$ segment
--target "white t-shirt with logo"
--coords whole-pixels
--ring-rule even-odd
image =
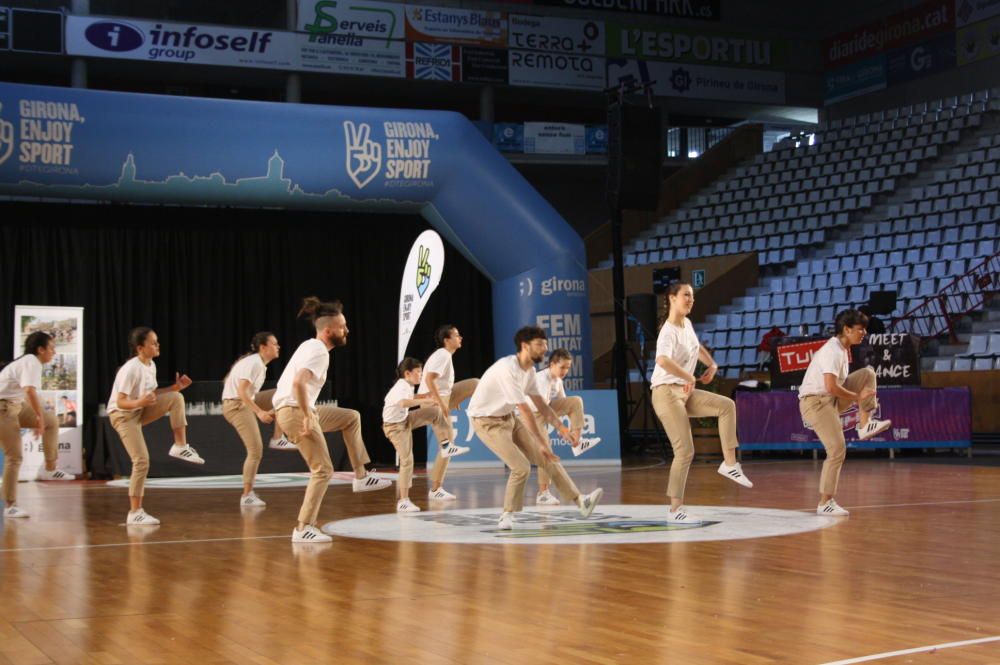
[[[27,354],[10,363],[0,371],[0,399],[6,400],[12,403],[20,403],[24,401],[24,388],[33,387],[37,390],[41,390],[42,364],[35,354]]]
[[[536,381],[539,393],[546,404],[551,404],[552,400],[559,398],[565,398],[566,396],[562,379],[552,376],[550,372],[550,367],[536,373]],[[539,411],[532,401],[528,401],[533,413],[537,413]]]
[[[701,346],[690,319],[684,318],[683,329],[667,321],[662,326],[658,335],[656,347],[656,357],[664,356],[674,361],[692,377],[697,365],[699,352]],[[654,368],[651,381],[651,387],[668,384],[685,385],[688,381],[665,370],[657,363]]]
[[[429,394],[426,377],[429,372],[437,373],[438,377],[435,382],[438,392],[444,398],[451,394],[454,383],[454,370],[451,353],[444,348],[439,348],[431,354],[424,365],[422,379],[418,389],[418,394]]]
[[[315,410],[315,405],[320,392],[326,382],[329,363],[329,351],[324,343],[317,338],[302,342],[290,359],[278,381],[273,399],[273,403],[275,410],[288,406],[294,407],[299,406],[292,388],[295,377],[302,368],[310,371],[306,383],[306,393],[309,402],[307,406],[310,410]]]
[[[157,389],[156,368],[154,361],[150,360],[148,365],[143,363],[137,355],[124,364],[118,370],[106,409],[108,413],[116,411],[131,412],[140,410],[142,406],[131,409],[120,408],[117,403],[119,393],[124,393],[128,399],[135,400]]]
[[[847,349],[843,346],[837,337],[833,337],[814,353],[805,374],[802,384],[799,388],[799,398],[811,395],[830,395],[826,389],[824,379],[824,374],[832,374],[836,376],[838,385],[843,385],[848,375],[849,367],[849,358]]]
[[[384,423],[399,423],[405,421],[408,415],[409,407],[398,406],[400,401],[414,399],[414,386],[404,379],[400,378],[388,392],[385,397],[382,418]]]
[[[483,374],[472,396],[467,412],[470,417],[502,417],[513,413],[518,404],[531,402],[530,395],[541,396],[535,378],[536,372],[532,366],[525,370],[521,368],[516,355],[510,355],[498,360]]]
[[[250,394],[251,398],[258,393],[265,379],[267,367],[259,353],[253,353],[235,362],[225,380],[222,399],[240,399],[238,388],[241,380],[248,380],[252,387]]]

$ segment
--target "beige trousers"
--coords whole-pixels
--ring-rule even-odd
[[[811,427],[824,446],[826,457],[822,469],[819,492],[823,495],[835,496],[837,490],[840,474],[846,455],[846,446],[840,414],[850,408],[852,401],[829,395],[810,395],[799,399],[800,412],[804,423]],[[876,387],[876,374],[869,366],[849,374],[842,386],[846,389],[853,392]],[[871,412],[877,407],[877,400],[873,395],[859,405],[860,411]]]
[[[449,412],[444,416],[450,431],[450,412],[458,408],[462,402],[470,397],[479,383],[479,378],[470,378],[454,384],[447,401]],[[439,449],[430,474],[431,487],[438,487],[442,482],[447,470],[450,458],[441,457]],[[447,437],[450,441],[455,436],[453,431]],[[441,440],[440,436],[435,432],[436,436]]]
[[[14,503],[16,499],[18,477],[23,458],[21,428],[34,428],[37,424],[37,416],[32,408],[26,403],[0,400],[0,444],[4,449],[3,488],[4,499],[9,503]],[[42,443],[46,464],[57,461],[59,426],[55,414],[49,411],[43,411],[45,426]]]
[[[399,475],[397,483],[400,496],[412,486],[412,478],[414,465],[412,433],[415,428],[431,425],[438,440],[451,439],[451,427],[445,415],[441,411],[440,406],[423,406],[408,413],[406,420],[398,423],[383,423],[383,431],[396,450],[399,456]]]
[[[559,417],[570,416],[570,430],[582,431],[584,424],[584,406],[582,398],[578,396],[570,396],[565,398],[557,398],[552,400],[549,406]],[[544,468],[538,467],[538,485],[546,485],[550,484],[550,478]],[[536,413],[535,418],[541,432],[546,435],[547,425],[541,413]]]
[[[253,410],[247,407],[241,399],[226,399],[223,405],[223,413],[225,420],[231,424],[237,431],[247,450],[247,454],[243,467],[243,480],[244,486],[253,484],[262,458],[263,445],[257,418]],[[272,398],[275,391],[273,389],[257,393],[254,397],[254,401],[258,407],[266,411],[273,410]]]
[[[667,493],[670,498],[683,500],[687,477],[694,455],[694,445],[689,419],[693,417],[719,417],[719,432],[722,448],[726,450],[736,449],[738,445],[736,433],[736,408],[733,400],[724,396],[696,389],[685,395],[682,386],[674,384],[661,384],[652,389],[653,408],[670,440],[674,456],[671,466]]]
[[[156,403],[152,406],[132,411],[115,411],[108,414],[111,423],[121,439],[132,461],[132,470],[129,486],[129,496],[144,496],[144,481],[148,475],[149,463],[149,455],[147,446],[143,436],[141,427],[154,421],[169,413],[170,425],[172,429],[187,426],[184,396],[179,392],[166,392],[156,395]]]
[[[321,406],[316,411],[317,418],[307,435],[302,434],[304,415],[299,407],[283,407],[276,412],[277,421],[288,439],[295,443],[310,469],[311,475],[300,511],[298,520],[305,524],[315,524],[322,500],[327,490],[333,467],[324,432],[341,431],[353,470],[357,471],[370,461],[361,436],[360,415],[358,411],[330,406]]]
[[[524,489],[532,464],[544,469],[551,478],[562,498],[574,502],[580,493],[560,462],[550,462],[541,455],[540,444],[518,418],[512,414],[504,417],[480,417],[471,419],[473,428],[477,436],[511,469],[506,488],[504,503],[504,512],[517,512],[523,509]]]

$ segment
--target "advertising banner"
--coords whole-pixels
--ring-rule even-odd
[[[608,150],[608,132],[606,124],[599,126],[588,126],[586,129],[586,154],[606,154]]]
[[[95,57],[221,66],[327,72],[332,73],[395,77],[405,77],[404,43],[381,38],[334,34],[317,36],[300,33],[132,20],[68,16],[66,22],[66,46],[68,54]]]
[[[721,17],[721,0],[555,0],[533,0],[534,4],[592,11],[602,11],[653,15],[694,20],[719,21]]]
[[[461,47],[455,45],[413,42],[406,42],[407,61],[407,77],[411,79],[449,81],[461,81]]]
[[[629,57],[647,60],[666,60],[685,63],[766,69],[778,69],[787,65],[787,43],[781,40],[757,39],[744,35],[718,33],[675,27],[663,27],[629,23],[608,23],[607,55],[614,57]]]
[[[961,66],[1000,55],[1000,15],[998,17],[969,25],[958,30],[956,47],[958,64]],[[995,4],[1000,9],[1000,0]]]
[[[423,310],[442,279],[445,255],[443,243],[439,235],[434,230],[427,230],[420,234],[411,248],[404,268],[400,293],[397,364],[403,361],[409,340]]]
[[[827,69],[838,67],[915,42],[924,41],[932,35],[953,31],[955,24],[955,14],[952,0],[930,0],[917,6],[882,19],[839,34],[827,40],[822,48]]]
[[[572,154],[579,155],[586,154],[585,135],[585,126],[574,124],[526,122],[524,126],[524,152],[539,154]]]
[[[955,0],[955,20],[957,26],[962,27],[975,23],[1000,16],[1000,1],[996,0]]]
[[[524,153],[524,125],[520,123],[495,123],[493,129],[493,140],[494,144],[501,152],[514,153]]]
[[[785,100],[785,73],[758,70],[714,67],[667,62],[609,58],[607,65],[608,86],[616,85],[622,77],[632,76],[642,82],[654,81],[653,94],[657,96],[782,104]]]
[[[505,12],[475,10],[417,5],[406,5],[405,9],[406,23],[406,36],[409,41],[443,42],[502,47],[507,45],[507,16]]]
[[[584,427],[581,436],[585,438],[600,438],[599,444],[577,457],[572,454],[570,443],[562,439],[550,424],[546,428],[553,450],[564,466],[603,465],[621,465],[620,440],[617,405],[617,393],[613,390],[585,390],[573,391],[567,390],[567,396],[578,395],[584,401]],[[455,443],[472,447],[470,452],[454,459],[449,463],[453,467],[502,467],[503,463],[475,434],[466,410],[468,406],[468,399],[451,416],[452,425],[456,432]],[[440,448],[431,428],[427,426],[428,456],[427,464],[431,465]],[[568,428],[570,420],[565,416],[562,421]]]
[[[513,49],[525,49],[552,52],[573,53],[587,55],[603,55],[605,51],[605,31],[604,22],[573,19],[518,15],[514,14],[509,16],[508,35],[508,46]]]
[[[879,406],[877,417],[893,420],[893,427],[869,440],[859,441],[857,437],[858,412],[857,405],[840,415],[848,447],[859,448],[948,447],[968,447],[971,443],[971,397],[968,387],[936,389],[919,389],[905,388],[880,390],[878,394]],[[755,392],[737,391],[735,396],[737,408],[737,432],[741,448],[745,450],[778,449],[821,449],[822,445],[813,431],[802,422],[797,393],[788,391]]]
[[[874,91],[883,89],[887,87],[887,68],[886,57],[883,53],[863,61],[847,65],[836,70],[825,72],[825,100],[827,104],[838,102]]]
[[[508,57],[506,49],[492,49],[462,46],[462,81],[468,83],[474,83],[496,85],[507,85],[509,80],[508,73]]]
[[[57,469],[76,475],[83,473],[82,453],[83,405],[83,308],[16,305],[15,310],[14,359],[24,353],[24,341],[31,333],[39,331],[47,333],[55,340],[56,354],[52,361],[42,367],[42,388],[37,393],[42,408],[55,414],[59,425]],[[34,429],[22,429],[23,460],[19,475],[20,480],[33,480],[44,465],[44,452],[41,441]],[[26,401],[22,408],[31,409]]]
[[[956,52],[956,34],[946,33],[926,42],[889,52],[886,56],[887,84],[892,85],[920,78],[936,73],[952,69],[957,65]]]
[[[345,39],[361,38],[380,39],[384,41],[405,39],[405,18],[402,4],[395,3],[363,0],[298,0],[297,29],[310,34],[310,42],[323,42],[325,38],[336,44],[334,37]]]
[[[602,90],[605,86],[605,61],[603,57],[579,55],[566,53],[546,53],[531,51],[509,50],[509,85],[570,89],[593,90]]]

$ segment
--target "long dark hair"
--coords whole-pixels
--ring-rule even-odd
[[[325,302],[314,296],[303,298],[302,304],[299,312],[297,316],[300,317],[306,316],[314,325],[320,319],[325,317],[341,315],[343,311],[342,303],[338,300],[330,301]]]
[[[682,281],[675,281],[668,286],[667,291],[664,295],[665,309],[663,316],[658,319],[658,329],[662,327],[669,317],[670,304],[669,297],[678,295],[682,287],[692,285],[688,282]]]
[[[13,362],[22,358],[27,355],[38,355],[39,350],[45,349],[54,338],[50,335],[41,331],[36,331],[29,334],[25,340],[24,347],[24,353],[13,360],[8,362],[4,362],[0,363],[0,369]]]
[[[262,331],[254,334],[250,343],[250,350],[240,356],[233,362],[223,380],[225,382],[231,372],[233,367],[239,362],[245,358],[255,353],[259,353],[261,347],[266,345],[270,337],[275,336],[274,333],[267,331]]]
[[[131,356],[137,355],[137,349],[144,344],[149,334],[154,331],[151,327],[139,326],[141,327],[136,327],[131,330],[128,337],[128,345],[130,350]]]
[[[405,373],[421,367],[423,366],[422,362],[412,357],[405,357],[401,363],[398,366],[396,371],[397,379],[403,379]]]

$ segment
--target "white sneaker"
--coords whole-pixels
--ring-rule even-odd
[[[126,523],[127,526],[136,526],[159,525],[161,521],[145,512],[141,507],[139,510],[131,511],[127,514]]]
[[[182,446],[175,443],[171,448],[169,452],[169,456],[177,458],[190,463],[199,464],[204,464],[205,460],[201,457],[193,447],[188,444]]]
[[[741,464],[737,462],[734,466],[729,466],[723,461],[718,468],[718,473],[732,480],[740,485],[748,488],[752,488],[753,484],[742,471]]]
[[[392,486],[392,481],[387,479],[379,478],[369,471],[365,477],[360,479],[355,478],[353,481],[353,491],[357,493],[362,492],[374,491],[384,489]]]
[[[396,511],[399,513],[412,513],[419,512],[422,510],[414,504],[408,499],[401,499],[397,502]]]
[[[448,446],[441,449],[441,456],[447,458],[456,457],[469,452],[472,448],[465,446],[458,446],[454,444],[449,444]]]
[[[572,453],[574,456],[578,456],[602,442],[600,437],[594,437],[592,438],[581,438],[578,446],[571,446]]]
[[[241,496],[240,503],[240,507],[265,507],[266,503],[257,496],[252,490],[248,495]]]
[[[48,471],[43,467],[39,468],[36,479],[40,481],[70,481],[75,479],[74,475],[66,473],[60,470]]]
[[[307,525],[304,529],[300,530],[296,528],[293,528],[291,539],[293,543],[327,543],[332,542],[332,538],[328,535],[324,534],[313,525]]]
[[[453,494],[445,490],[442,487],[437,490],[428,492],[428,498],[432,500],[443,501],[455,501],[457,497]]]
[[[890,428],[892,423],[891,420],[880,420],[873,418],[871,418],[865,427],[857,426],[857,433],[859,440],[866,440]]]
[[[15,504],[14,504],[5,508],[3,514],[5,518],[27,518],[31,515],[26,511],[21,509]]]
[[[512,530],[513,526],[513,517],[512,513],[508,512],[503,512],[500,517],[498,523],[498,530]]]
[[[837,504],[837,503],[833,498],[824,503],[819,504],[816,511],[818,515],[845,517],[849,516],[849,512]]]
[[[536,505],[548,505],[552,506],[561,504],[560,500],[553,495],[548,489],[543,492],[538,493],[536,500]]]
[[[680,506],[677,510],[672,512],[668,511],[667,520],[666,520],[668,524],[695,524],[702,523],[700,519],[688,512],[684,506]]]
[[[603,495],[603,488],[598,488],[586,496],[581,495],[578,499],[578,504],[581,516],[584,517],[589,517],[592,513]]]
[[[283,435],[278,439],[271,439],[269,442],[269,449],[292,451],[298,450],[298,446],[289,440]]]

